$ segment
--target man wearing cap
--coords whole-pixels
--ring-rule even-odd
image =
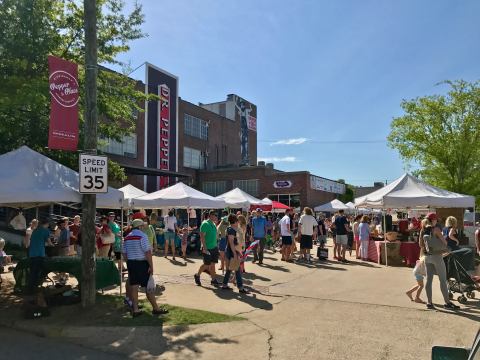
[[[142,230],[145,222],[141,219],[136,219],[132,221],[132,231],[125,237],[123,247],[123,255],[127,262],[128,273],[127,292],[127,296],[132,302],[132,316],[135,317],[142,314],[138,307],[138,290],[139,286],[146,287],[150,277],[153,273],[152,250],[147,237]],[[154,292],[147,292],[146,295],[153,308],[152,314],[157,315],[168,313],[168,311],[158,307]]]
[[[259,242],[254,252],[254,258],[253,262],[258,261],[258,264],[263,264],[263,255],[266,241],[265,236],[266,238],[267,226],[267,222],[264,216],[261,208],[257,208],[256,212],[256,216],[252,219],[253,239],[259,241]]]

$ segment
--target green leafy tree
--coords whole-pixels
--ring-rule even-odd
[[[47,55],[54,55],[79,64],[80,104],[79,114],[80,137],[79,148],[83,147],[83,133],[84,47],[83,8],[82,2],[74,0],[1,0],[0,5],[0,77],[2,85],[0,87],[0,153],[10,151],[22,145],[26,145],[74,169],[78,169],[78,153],[47,150],[50,99],[48,85],[48,70]],[[121,141],[122,137],[134,131],[135,121],[134,113],[142,110],[139,104],[146,100],[143,89],[136,87],[136,81],[100,66],[98,76],[98,107],[100,122],[98,126],[98,133],[100,137]],[[135,4],[131,12],[126,13],[123,0],[97,0],[98,8],[98,59],[100,64],[126,66],[117,60],[118,55],[129,50],[129,42],[146,36],[140,29],[144,19],[140,5]],[[117,180],[125,180],[124,170],[117,164],[110,162],[110,177]]]
[[[345,184],[345,187],[346,189],[344,194],[340,194],[338,198],[338,199],[344,203],[353,202],[354,200],[354,192],[352,186],[348,184],[346,184],[344,179],[338,179],[337,181],[343,184]]]
[[[391,132],[388,137],[389,146],[398,150],[404,161],[416,163],[421,168],[414,173],[432,184],[453,191],[477,196],[477,202],[480,197],[480,82],[471,83],[460,80],[444,82],[451,87],[446,95],[436,95],[421,97],[411,100],[404,100],[401,105],[405,115],[393,119],[391,126]]]

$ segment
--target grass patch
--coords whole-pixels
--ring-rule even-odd
[[[128,309],[123,303],[123,297],[116,295],[102,295],[98,294],[95,306],[91,309],[83,309],[80,304],[57,306],[50,307],[51,316],[32,320],[32,326],[38,325],[59,326],[113,326],[128,327],[174,325],[188,325],[236,321],[245,319],[241,317],[194,309],[162,304],[163,307],[169,310],[168,314],[159,316],[155,316],[151,314],[152,309],[150,303],[146,299],[139,301],[143,306],[143,314],[135,318],[132,317]],[[19,298],[13,295],[13,283],[6,282],[1,290],[2,299],[0,307],[1,311],[11,320],[22,320],[21,302]]]

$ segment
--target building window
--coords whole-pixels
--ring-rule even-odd
[[[137,158],[137,137],[136,133],[131,135],[125,135],[121,141],[117,141],[113,139],[105,138],[100,138],[99,141],[98,149],[103,152],[132,158]]]
[[[296,193],[298,194],[270,194],[267,196],[270,200],[275,201],[277,201],[286,205],[293,208],[297,208],[300,207],[300,194]]]
[[[227,190],[226,181],[207,181],[202,183],[202,191],[207,194],[213,196],[217,196],[222,194],[226,192]]]
[[[205,158],[203,154],[200,150],[194,149],[188,147],[184,147],[183,164],[184,167],[188,168],[199,169],[203,169],[204,167],[205,162]]]
[[[258,182],[260,182],[256,179],[251,179],[253,180],[234,180],[233,183],[233,187],[235,188],[237,187],[253,196],[257,196],[258,194]]]
[[[208,140],[208,123],[203,120],[188,114],[184,114],[184,133],[187,135],[199,138],[204,140]]]

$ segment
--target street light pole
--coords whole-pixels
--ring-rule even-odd
[[[85,96],[84,151],[94,155],[97,153],[97,64],[97,43],[96,20],[96,0],[84,0],[85,53]],[[82,268],[81,291],[81,303],[84,308],[94,306],[96,295],[95,278],[96,269],[95,256],[95,236],[96,194],[84,194],[82,202],[82,255],[81,262]]]

